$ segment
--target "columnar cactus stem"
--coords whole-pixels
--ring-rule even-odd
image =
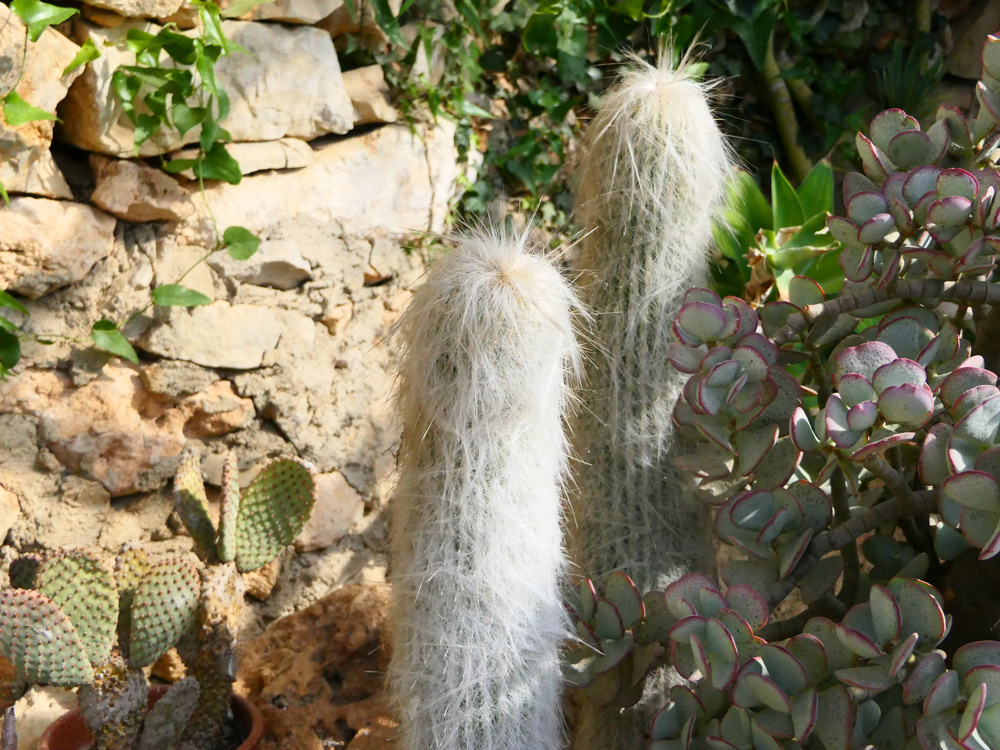
[[[398,332],[403,350],[398,395],[404,427],[399,488],[393,501],[391,544],[394,583],[392,689],[402,711],[401,750],[548,750],[560,747],[562,730],[558,647],[567,632],[558,589],[565,569],[560,522],[560,497],[567,454],[561,419],[567,400],[567,371],[578,360],[570,315],[576,301],[566,283],[545,260],[526,251],[527,235],[514,238],[486,232],[465,237],[457,250],[437,263],[401,320]]]
[[[731,168],[730,153],[706,101],[706,87],[664,61],[658,69],[637,61],[608,95],[587,133],[576,206],[576,216],[585,229],[577,264],[595,322],[596,350],[588,356],[584,402],[573,432],[580,459],[574,483],[578,490],[573,509],[578,528],[575,544],[582,574],[600,579],[614,570],[623,569],[642,591],[662,587],[712,556],[702,506],[691,495],[687,478],[671,464],[676,453],[671,412],[686,378],[670,365],[666,355],[672,336],[670,325],[686,290],[707,277],[711,242],[711,218],[723,201],[724,185]]]
[[[673,458],[684,453],[675,442],[672,411],[686,379],[667,360],[672,321],[688,288],[704,283],[708,273],[713,217],[723,202],[725,184],[732,167],[731,154],[706,101],[707,87],[691,78],[684,61],[675,69],[665,54],[658,69],[637,59],[607,96],[586,134],[575,211],[584,233],[576,263],[594,321],[594,351],[588,353],[582,406],[572,430],[577,456],[570,535],[572,548],[581,574],[601,580],[614,570],[626,571],[641,591],[664,587],[686,572],[713,569],[713,548],[705,508],[694,496],[691,479],[673,465]],[[648,722],[637,714],[630,720],[612,709],[585,709],[576,732],[577,747],[619,749],[642,746]]]

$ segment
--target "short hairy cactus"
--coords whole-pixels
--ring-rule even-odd
[[[401,746],[404,750],[539,750],[561,746],[562,720],[558,648],[567,631],[558,588],[566,567],[562,549],[560,495],[567,454],[561,419],[569,395],[565,379],[578,358],[570,314],[576,303],[568,285],[545,259],[527,251],[527,233],[514,237],[485,231],[461,237],[455,251],[437,262],[401,319],[397,333],[402,350],[398,405],[404,426],[399,484],[393,500],[391,534],[394,598],[391,620],[393,651],[389,682],[402,713]]]
[[[204,570],[185,557],[155,556],[132,544],[126,544],[112,564],[88,549],[67,549],[44,555],[27,554],[11,563],[12,588],[0,592],[0,653],[14,664],[15,690],[0,693],[2,706],[10,705],[27,682],[80,687],[79,700],[84,719],[95,736],[97,750],[215,750],[231,698],[231,685],[235,678],[236,628],[244,596],[241,573],[268,563],[302,529],[316,500],[312,466],[293,458],[269,462],[240,498],[234,460],[227,460],[226,498],[218,535],[208,515],[206,497],[196,458],[188,456],[181,463],[175,485],[180,516],[192,525],[199,551],[206,556]],[[142,670],[176,645],[183,652],[191,678],[172,687],[147,717],[147,681]],[[247,563],[232,562],[242,554]]]

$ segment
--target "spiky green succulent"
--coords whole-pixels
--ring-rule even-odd
[[[223,478],[223,501],[218,531],[208,517],[206,494],[195,454],[190,454],[180,463],[175,480],[176,507],[205,560],[210,563],[235,561],[240,572],[250,572],[266,565],[294,540],[306,524],[316,500],[315,470],[311,465],[297,458],[276,459],[267,463],[249,485],[239,494],[238,468],[233,460],[226,459]]]

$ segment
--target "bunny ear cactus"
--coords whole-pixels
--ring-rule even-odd
[[[391,532],[394,602],[390,620],[394,639],[389,683],[402,714],[401,747],[407,750],[538,750],[562,745],[562,714],[558,648],[567,630],[558,587],[566,566],[562,551],[560,498],[567,451],[561,420],[568,399],[567,376],[578,357],[571,318],[576,303],[571,289],[551,264],[526,250],[527,233],[514,237],[486,230],[460,238],[457,249],[436,263],[400,321],[397,333],[402,351],[397,402],[404,426],[399,483],[393,500]]]
[[[174,481],[177,510],[208,564],[203,572],[198,600],[191,603],[191,619],[179,613],[165,623],[164,634],[189,632],[177,645],[190,675],[196,679],[199,689],[197,701],[178,746],[183,750],[213,747],[219,738],[231,698],[236,668],[236,636],[245,588],[241,575],[269,564],[297,535],[306,524],[316,500],[315,468],[296,457],[269,461],[241,494],[235,457],[227,456],[224,462],[221,511],[218,531],[211,522],[197,455],[191,452],[181,461]]]

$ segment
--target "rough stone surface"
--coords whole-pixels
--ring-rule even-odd
[[[441,127],[412,134],[406,125],[387,125],[360,136],[322,144],[315,149],[315,161],[310,166],[293,173],[267,173],[244,178],[239,185],[217,184],[205,188],[219,226],[239,224],[267,239],[302,231],[301,225],[330,228],[335,236],[387,233],[396,236],[423,231],[441,231],[458,171],[453,140],[454,127],[443,123]],[[212,224],[203,212],[188,220],[181,232],[187,241],[212,246]]]
[[[379,696],[388,655],[383,643],[382,634],[389,601],[388,586],[359,584],[345,587],[304,610],[274,623],[260,636],[248,642],[241,657],[239,677],[242,690],[264,713],[265,735],[260,750],[322,750],[326,747],[344,747],[360,733],[372,735],[394,724]]]
[[[313,278],[311,266],[303,257],[295,243],[281,240],[262,241],[257,253],[246,261],[235,260],[224,253],[215,254],[208,263],[221,275],[230,280],[251,284],[285,290],[294,288],[304,281]]]
[[[114,241],[115,218],[84,204],[29,197],[12,197],[9,207],[0,207],[0,288],[35,298],[84,277],[98,261],[110,254]]]
[[[254,9],[252,17],[256,20],[265,20],[312,25],[325,18],[344,6],[344,0],[276,0],[275,2],[267,3]]]
[[[129,494],[143,488],[142,474],[152,466],[178,455],[183,447],[185,414],[145,390],[138,372],[130,367],[118,363],[105,367],[99,377],[80,388],[74,388],[68,377],[57,372],[30,370],[12,379],[8,387],[0,390],[0,398],[6,409],[39,417],[40,436],[47,448],[71,471],[101,483],[112,496]]]
[[[77,708],[76,693],[68,688],[46,687],[35,686],[30,688],[24,696],[15,704],[16,724],[19,750],[34,750],[42,733],[54,721],[67,712]]]
[[[294,545],[297,552],[309,552],[328,547],[341,539],[360,521],[364,513],[364,502],[362,497],[347,481],[341,473],[335,472],[317,475],[317,501],[307,525],[296,539]]]
[[[181,410],[190,414],[184,425],[184,433],[187,437],[196,438],[217,437],[246,426],[255,414],[252,400],[237,396],[234,392],[231,383],[227,381],[217,381],[201,392],[193,395],[183,401],[180,406]]]
[[[381,65],[372,65],[345,72],[343,78],[345,87],[354,107],[354,117],[355,125],[374,123],[391,123],[397,121],[397,113],[390,100],[389,91]]]
[[[185,0],[85,0],[89,4],[107,10],[112,11],[122,16],[133,18],[147,17],[151,18],[168,16],[178,11],[183,4]]]
[[[20,506],[16,495],[0,485],[0,542],[1,544],[8,532],[15,522],[20,511]]]
[[[273,311],[250,305],[233,305],[223,300],[208,305],[191,309],[169,308],[163,311],[158,323],[137,342],[138,347],[160,356],[186,360],[203,366],[245,370],[260,367],[266,353],[273,351],[282,335],[282,320]]]
[[[245,175],[270,169],[298,169],[309,165],[313,160],[313,153],[309,144],[299,138],[284,138],[273,141],[238,143],[228,144],[227,150],[240,166],[241,173]],[[197,149],[183,149],[172,155],[173,158],[188,159],[197,157]],[[194,175],[190,169],[179,174],[193,181]]]
[[[108,158],[91,154],[90,162],[97,185],[90,198],[97,206],[122,219],[137,222],[165,220],[177,221],[192,213],[191,195],[178,184],[177,180],[162,171],[134,161]]]
[[[236,54],[221,60],[215,67],[220,86],[228,92],[231,102],[230,114],[223,124],[235,141],[267,141],[289,136],[309,139],[329,133],[345,133],[353,126],[353,108],[345,91],[335,49],[326,33],[311,27],[288,28],[275,24],[228,21],[222,25],[228,38],[247,49],[250,55]],[[120,64],[134,64],[134,56],[123,48],[103,46],[108,41],[117,42],[132,28],[146,29],[149,25],[131,20],[111,29],[94,26],[81,21],[76,24],[78,42],[91,38],[102,54],[73,85],[63,106],[64,133],[69,142],[83,149],[116,156],[130,156],[133,152],[133,127],[109,91],[111,75]],[[182,137],[174,130],[163,130],[140,147],[139,156],[150,156],[175,150],[198,139],[201,128],[194,128]]]
[[[12,88],[23,66],[23,74],[15,89],[19,96],[33,106],[54,113],[57,105],[65,96],[71,84],[82,72],[82,68],[63,75],[63,71],[80,48],[54,29],[49,28],[33,43],[26,41],[24,24],[9,9],[5,3],[0,8],[0,91],[7,92]],[[52,158],[49,149],[53,132],[54,121],[35,121],[11,128],[0,115],[0,182],[10,194],[27,193],[44,197],[68,199],[72,197],[69,187]]]

